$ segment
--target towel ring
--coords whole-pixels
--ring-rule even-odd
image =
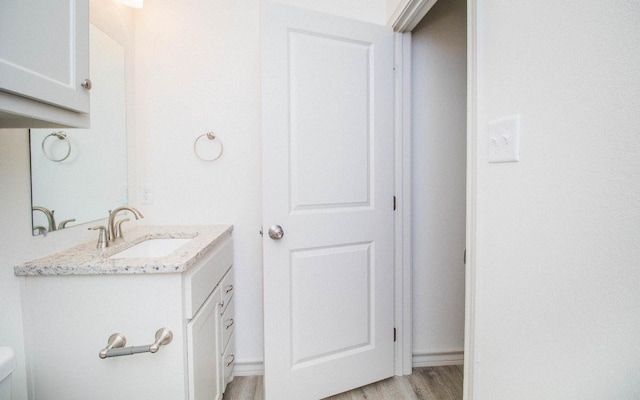
[[[44,155],[48,159],[54,162],[61,162],[65,160],[69,157],[71,150],[71,144],[68,139],[66,133],[63,131],[57,131],[59,132],[54,132],[44,137],[41,146]],[[65,155],[61,158],[57,158],[57,159],[53,157],[47,152],[45,147],[45,143],[50,136],[54,136],[61,140],[65,141],[67,146],[67,150]]]
[[[201,160],[207,162],[212,162],[218,160],[222,156],[224,148],[222,143],[220,139],[216,137],[214,133],[210,131],[199,136],[196,139],[193,147],[195,155]],[[216,139],[218,140],[220,147],[220,151],[215,157],[211,158],[205,158],[200,155],[198,151],[198,143],[202,137],[206,137],[207,139],[212,141]]]

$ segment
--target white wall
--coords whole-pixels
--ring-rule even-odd
[[[13,266],[23,262],[49,254],[95,238],[96,233],[87,231],[87,225],[74,227],[43,236],[33,237],[31,233],[31,209],[29,163],[29,148],[28,129],[0,129],[0,294],[0,346],[11,346],[16,353],[17,366],[12,377],[12,399],[19,400],[27,399],[25,355],[20,294],[20,280],[13,275]],[[120,5],[113,0],[91,0],[91,21],[124,44],[128,53],[132,55],[133,16],[128,8]],[[128,115],[128,124],[133,127],[135,118]]]
[[[433,363],[462,362],[464,342],[464,290],[465,274],[463,256],[465,245],[466,107],[466,0],[440,0],[412,32],[412,166],[413,290],[413,353],[414,367]]]
[[[140,182],[151,184],[154,194],[154,203],[140,206],[149,222],[169,224],[204,224],[227,223],[234,225],[237,329],[236,327],[237,369],[240,373],[258,373],[262,370],[263,350],[262,286],[262,252],[260,231],[262,203],[260,111],[260,0],[223,1],[195,0],[188,3],[164,0],[147,1],[136,17],[136,69],[138,134],[145,139],[138,154],[145,169],[139,173]],[[285,4],[311,8],[319,7],[327,13],[383,22],[385,2],[377,0],[361,0],[345,6],[345,2],[314,2],[299,0],[281,0]],[[214,163],[204,163],[195,157],[192,147],[196,137],[208,131],[214,131],[224,143],[224,156]]]
[[[273,2],[306,9],[323,13],[384,25],[387,19],[386,11],[387,7],[387,0],[324,0],[320,1],[316,0],[270,0]]]
[[[405,0],[387,0],[386,3],[386,16],[387,20],[393,15],[396,10],[400,5],[401,4],[405,4],[408,2]]]
[[[640,399],[640,143],[640,3],[634,0],[515,2],[478,0],[478,110],[477,221],[475,375],[475,399]],[[518,163],[488,164],[487,125],[491,120],[520,113],[521,157]]]
[[[139,133],[145,137],[143,158],[147,160],[140,182],[152,184],[154,204],[140,206],[148,222],[158,224],[234,224],[236,293],[235,298],[237,321],[236,336],[237,360],[252,363],[262,361],[262,297],[261,238],[259,233],[261,222],[261,166],[259,48],[259,1],[225,1],[195,0],[187,3],[168,0],[147,1],[137,15],[137,57],[136,61],[138,96],[137,112]],[[224,154],[218,161],[210,163],[201,162],[193,153],[194,139],[208,131],[213,131],[224,144]],[[208,140],[204,139],[198,142],[206,150]]]

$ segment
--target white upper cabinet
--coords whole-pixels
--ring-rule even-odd
[[[23,127],[27,128],[64,126],[71,127],[87,127],[89,120],[89,0],[0,0],[0,127]]]

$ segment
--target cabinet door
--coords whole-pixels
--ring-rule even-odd
[[[80,85],[89,77],[89,7],[88,0],[0,0],[0,80],[0,90],[32,99],[76,112],[89,113],[89,92]]]
[[[192,320],[187,324],[189,400],[201,400],[222,399],[220,380],[221,373],[219,360],[221,351],[219,347],[219,321],[220,315],[217,309],[220,301],[220,291],[218,287],[208,298]]]

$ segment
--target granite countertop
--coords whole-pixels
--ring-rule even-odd
[[[54,254],[18,265],[14,267],[14,274],[19,276],[32,275],[88,275],[121,274],[174,273],[178,273],[186,271],[198,261],[204,254],[231,235],[233,225],[208,225],[206,226],[140,226],[123,232],[124,238],[111,243],[106,249],[97,249],[95,240],[58,252]],[[169,255],[162,257],[116,258],[111,260],[109,257],[136,244],[149,239],[165,239],[168,238],[194,238]]]

